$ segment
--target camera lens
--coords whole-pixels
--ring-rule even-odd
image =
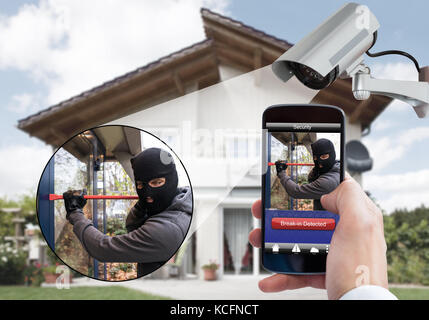
[[[338,73],[338,66],[336,67],[329,73],[325,77],[313,69],[305,65],[293,62],[288,62],[289,67],[297,78],[306,86],[312,89],[319,90],[324,88],[331,84],[337,77]]]

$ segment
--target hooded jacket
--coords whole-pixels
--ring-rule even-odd
[[[314,199],[313,204],[314,202],[313,209],[316,210],[325,210],[320,203],[320,199],[322,195],[327,194],[334,190],[340,183],[340,163],[341,162],[337,161],[328,172],[321,174],[313,181],[307,184],[299,185],[292,180],[290,176],[287,175],[285,171],[281,171],[278,176],[282,185],[290,197],[298,199]],[[314,168],[309,172],[309,178],[314,174]],[[310,181],[313,179],[309,179]]]
[[[179,248],[185,238],[191,221],[192,209],[192,193],[189,187],[183,188],[178,188],[178,193],[174,198],[171,204],[163,211],[147,218],[144,222],[141,221],[136,207],[132,208],[127,217],[126,224],[127,228],[130,232],[126,234],[111,237],[104,234],[94,227],[92,222],[83,215],[81,211],[77,210],[71,213],[69,219],[73,226],[73,231],[81,242],[83,246],[90,255],[101,262],[118,262],[141,263],[144,268],[139,268],[145,273],[138,276],[147,274],[155,270],[168,261]]]

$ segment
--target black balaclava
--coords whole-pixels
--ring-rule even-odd
[[[174,161],[171,154],[159,148],[149,148],[138,154],[138,155],[131,159],[131,164],[133,169],[135,181],[140,181],[144,184],[142,189],[138,189],[136,184],[136,188],[139,199],[139,204],[142,209],[146,210],[147,214],[151,215],[159,213],[165,210],[172,202],[177,193],[178,177]],[[155,188],[150,186],[148,183],[151,179],[165,177],[166,180],[164,185]],[[154,200],[151,204],[146,201],[146,197],[150,197]]]
[[[335,149],[333,144],[329,139],[322,138],[311,144],[313,156],[318,158],[315,161],[314,158],[315,167],[320,174],[328,172],[332,167],[335,163],[336,156]],[[329,158],[324,160],[320,159],[320,156],[324,154],[329,154]],[[322,168],[319,167],[319,164],[321,164]]]

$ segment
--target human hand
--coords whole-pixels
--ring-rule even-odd
[[[86,194],[86,189],[82,190],[70,190],[66,192],[63,193],[63,195],[64,205],[67,213],[66,218],[69,219],[70,214],[75,211],[78,210],[82,211],[87,202],[87,201],[84,197]]]
[[[331,212],[339,214],[340,218],[332,238],[326,266],[326,275],[292,275],[276,274],[260,281],[259,286],[263,292],[274,292],[305,287],[326,288],[329,299],[337,299],[350,290],[362,284],[377,285],[386,288],[388,284],[387,277],[386,245],[384,237],[383,220],[382,214],[378,207],[369,199],[357,182],[347,175],[344,181],[330,194],[322,196],[321,201],[324,208]],[[261,229],[255,229],[249,235],[249,242],[256,247],[261,247]],[[252,213],[257,218],[261,218],[262,206],[260,199],[252,205]]]
[[[286,170],[288,166],[286,162],[281,160],[279,160],[275,162],[277,174],[279,174],[281,172]]]
[[[285,290],[291,290],[306,287],[312,287],[321,289],[325,289],[325,275],[297,275],[275,274],[264,279],[259,282],[259,289],[265,292],[277,292]],[[256,228],[249,233],[249,241],[255,248],[260,248],[262,243],[262,234],[260,228]],[[254,217],[261,220],[262,212],[262,203],[260,199],[254,202],[251,210]]]
[[[130,211],[126,218],[126,228],[128,232],[130,232],[141,227],[146,220],[147,220],[148,216],[146,212],[141,206],[140,201],[142,200],[139,200]]]

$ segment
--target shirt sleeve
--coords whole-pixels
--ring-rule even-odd
[[[371,285],[362,285],[351,290],[344,294],[339,300],[398,300],[396,296],[387,289],[383,287],[379,286]]]
[[[278,174],[278,176],[282,185],[285,189],[289,196],[298,199],[319,199],[323,195],[329,193],[335,189],[338,184],[335,178],[332,174],[326,174],[322,175],[314,181],[306,184],[300,185],[292,181],[291,177],[287,175],[285,171],[283,171]]]
[[[180,228],[171,220],[155,216],[147,220],[142,226],[135,230],[126,234],[111,237],[104,234],[94,227],[91,221],[82,214],[74,211],[71,215],[73,223],[73,230],[90,256],[94,257],[101,262],[134,262],[145,263],[166,261],[174,254],[183,240],[184,236]]]

